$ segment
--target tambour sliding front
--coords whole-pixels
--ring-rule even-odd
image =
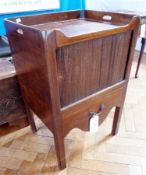
[[[61,169],[66,168],[64,145],[64,138],[72,128],[79,128],[88,132],[92,112],[99,114],[99,122],[102,123],[111,109],[116,106],[112,132],[114,136],[117,132],[120,120],[128,82],[138,30],[139,22],[139,18],[128,15],[105,12],[85,11],[72,11],[67,12],[24,17],[7,20],[5,22],[7,33],[14,58],[14,62],[22,92],[29,110],[34,112],[52,132],[54,136],[55,143],[58,160]],[[29,119],[33,120],[31,114]]]

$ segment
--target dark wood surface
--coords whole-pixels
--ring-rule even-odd
[[[21,117],[26,117],[25,109],[23,107],[22,99],[18,84],[18,83],[15,76],[14,78],[5,79],[0,82],[3,85],[1,86],[0,87],[0,124],[2,124],[6,122],[10,122],[14,120],[17,120],[18,116]]]
[[[24,104],[20,90],[17,78],[16,79],[16,74],[14,66],[10,61],[9,63],[9,58],[4,58],[6,59],[0,59],[0,125],[9,124],[9,128],[11,126],[19,126],[19,129],[24,127],[27,126],[28,126],[28,122],[26,112],[24,105]],[[1,131],[0,136],[2,132],[5,133],[1,128]],[[5,127],[4,131],[6,129]]]
[[[113,136],[117,133],[121,117],[122,110],[125,98],[130,71],[138,32],[139,18],[126,15],[106,12],[84,11],[69,12],[41,15],[21,18],[21,23],[17,23],[15,18],[11,20],[6,20],[5,23],[9,40],[13,55],[18,78],[23,95],[28,106],[45,124],[50,129],[54,135],[58,163],[61,169],[66,167],[64,143],[64,138],[72,128],[79,128],[86,131],[89,130],[89,122],[91,117],[90,113],[95,112],[99,113],[100,124],[104,121],[111,108],[116,107],[112,131]]]

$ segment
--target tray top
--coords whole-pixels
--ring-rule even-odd
[[[106,23],[93,21],[85,19],[73,19],[71,20],[67,20],[54,22],[42,23],[44,24],[31,25],[31,27],[38,29],[42,31],[57,30],[59,30],[67,36],[69,36],[67,37],[79,35],[86,34],[96,32],[100,32],[100,31],[112,29],[119,28],[119,26],[110,24],[111,23]]]
[[[31,16],[18,18],[13,18],[9,20],[5,20],[5,25],[12,26],[9,28],[11,32],[13,31],[14,33],[19,35],[23,35],[30,37],[32,37],[31,33],[33,32],[41,35],[46,38],[50,38],[49,37],[54,30],[56,37],[56,47],[60,47],[87,40],[90,40],[96,38],[100,38],[108,36],[113,35],[131,30],[133,30],[137,24],[138,23],[139,25],[139,19],[140,18],[127,15],[115,13],[107,12],[85,11],[73,11],[69,12],[55,13],[50,14],[38,15]],[[81,13],[84,12],[83,14]]]

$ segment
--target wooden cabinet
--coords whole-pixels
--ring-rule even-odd
[[[128,15],[104,12],[86,11],[73,11],[71,12],[57,13],[40,15],[27,17],[23,17],[18,20],[16,18],[5,21],[6,28],[12,51],[19,82],[24,96],[29,107],[45,124],[53,132],[55,143],[59,166],[63,169],[66,165],[65,161],[64,138],[72,128],[79,128],[88,132],[91,116],[91,112],[98,113],[99,117],[99,122],[102,123],[111,109],[116,107],[112,131],[113,135],[117,133],[123,107],[133,56],[138,31],[139,21],[139,17],[132,17]]]

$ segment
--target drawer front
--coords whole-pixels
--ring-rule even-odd
[[[116,107],[121,106],[125,97],[126,87],[121,87],[121,88],[110,90],[96,94],[90,98],[82,101],[77,104],[74,105],[67,108],[62,111],[63,121],[63,127],[64,125],[63,131],[65,136],[71,129],[75,128],[79,128],[83,130],[88,131],[89,127],[89,122],[91,117],[91,113],[94,112],[99,114],[99,124],[101,124],[105,119],[112,108],[118,106]]]

